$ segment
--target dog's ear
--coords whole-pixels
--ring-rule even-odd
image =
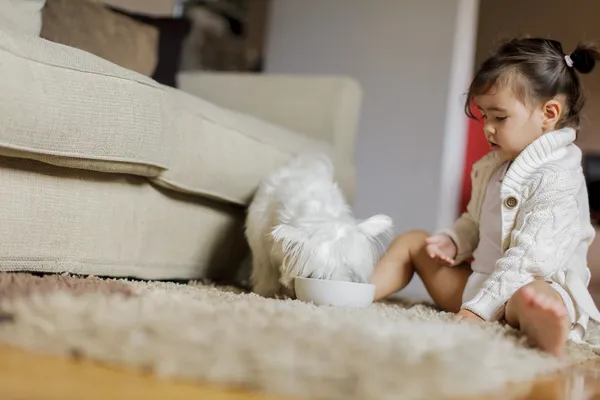
[[[386,215],[379,214],[371,217],[361,222],[357,227],[365,234],[371,237],[375,237],[379,235],[384,233],[388,234],[391,233],[392,225],[392,219]]]
[[[279,224],[272,229],[271,235],[275,241],[282,241],[288,243],[294,243],[301,242],[304,238],[303,233],[298,229],[290,225],[284,224]]]

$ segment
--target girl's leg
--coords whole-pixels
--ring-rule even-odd
[[[567,309],[560,295],[546,282],[542,280],[536,280],[522,288],[513,295],[506,305],[505,317],[509,325],[522,331],[527,336],[529,343],[543,351],[558,356],[562,355],[570,327],[570,320]]]
[[[412,231],[397,237],[390,245],[388,250],[375,267],[372,282],[376,287],[375,301],[384,298],[406,287],[412,278],[415,272],[421,277],[429,294],[437,305],[450,312],[458,312],[462,303],[462,295],[471,271],[468,266],[449,267],[430,257],[425,250],[426,245],[425,240],[429,235],[425,232],[419,231]]]

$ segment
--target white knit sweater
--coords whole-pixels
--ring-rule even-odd
[[[587,289],[589,281],[589,270],[587,266],[587,252],[595,234],[590,219],[587,192],[581,164],[582,153],[574,143],[575,131],[567,128],[545,134],[526,148],[512,163],[503,180],[501,188],[502,206],[502,257],[496,263],[494,271],[476,296],[462,306],[487,320],[496,320],[502,317],[505,304],[518,289],[538,278],[556,282],[567,289],[575,301],[579,314],[584,313],[596,320],[600,320],[600,315]],[[449,234],[457,245],[458,253],[456,259],[457,264],[470,258],[479,241],[479,219],[486,186],[493,173],[503,163],[495,151],[484,157],[474,165],[471,175],[473,190],[467,210],[455,223],[453,228],[442,232]]]

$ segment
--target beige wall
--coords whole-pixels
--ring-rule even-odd
[[[477,64],[479,64],[498,40],[509,38],[516,35],[524,35],[548,37],[560,41],[566,53],[572,52],[579,41],[593,40],[600,42],[600,24],[597,19],[600,14],[600,1],[595,0],[522,0],[480,0],[479,32],[476,53]],[[596,69],[589,75],[583,76],[582,81],[586,90],[588,102],[584,112],[583,126],[577,144],[585,151],[592,152],[600,152],[600,77],[600,64]]]

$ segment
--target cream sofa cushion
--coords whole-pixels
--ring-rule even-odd
[[[11,79],[0,79],[0,115],[5,122],[0,134],[0,155],[33,159],[55,165],[106,172],[145,176],[168,188],[243,205],[248,203],[261,179],[295,153],[306,151],[331,151],[331,145],[292,132],[281,127],[213,104],[175,89],[161,85],[147,77],[123,68],[83,51],[22,34],[0,29],[0,74]]]
[[[39,36],[42,24],[42,15],[41,11],[45,5],[45,0],[0,0],[0,28],[5,29],[10,29],[29,35]]]
[[[202,195],[242,205],[248,204],[260,180],[268,173],[282,164],[294,153],[304,151],[315,151],[331,154],[331,146],[324,142],[300,135],[250,116],[226,109],[171,88],[175,96],[171,113],[173,120],[181,122],[174,126],[170,137],[173,152],[170,156],[169,168],[154,179],[158,184],[184,192]]]
[[[167,155],[164,151],[165,135],[167,131],[162,103],[163,91],[156,82],[144,76],[117,66],[83,51],[58,44],[35,37],[0,29],[0,74],[11,79],[0,79],[0,114],[4,122],[0,135],[0,154],[30,158],[62,166],[96,170],[106,172],[118,172],[149,176],[156,176],[166,167]]]
[[[256,117],[260,119],[330,144],[337,174],[337,180],[341,187],[349,204],[353,204],[355,192],[355,158],[354,145],[362,95],[362,91],[357,81],[351,77],[335,76],[238,73],[232,72],[184,71],[178,74],[179,87],[184,91],[223,107]]]
[[[110,276],[133,277],[144,279],[195,279],[203,277],[222,279],[234,277],[248,250],[243,233],[243,208],[214,202],[158,189],[140,177],[62,168],[28,160],[0,157],[0,239],[0,271],[30,271],[60,273],[64,272]]]

